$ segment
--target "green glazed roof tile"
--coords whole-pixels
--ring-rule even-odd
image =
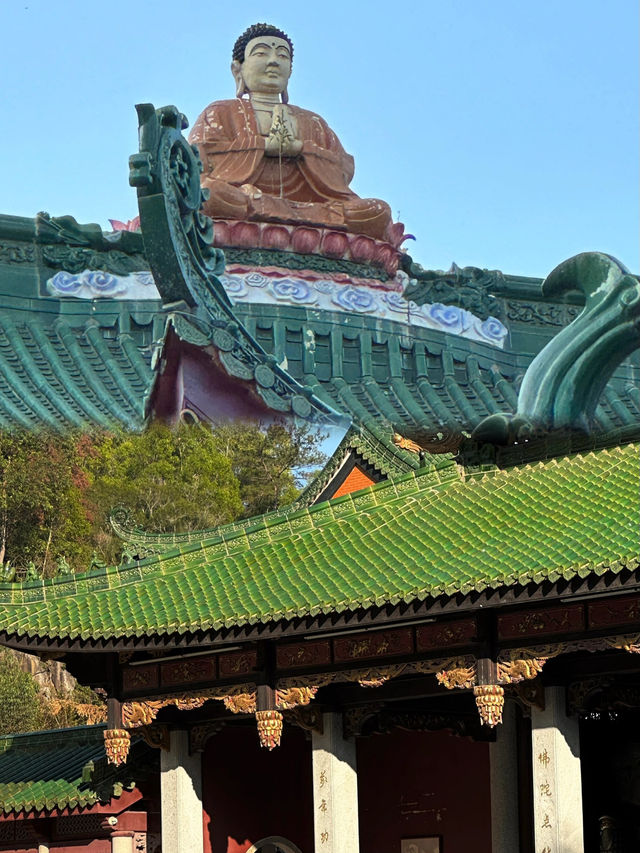
[[[640,514],[638,445],[629,445],[501,470],[470,473],[451,463],[447,472],[424,468],[375,487],[297,512],[271,515],[267,536],[263,518],[253,519],[240,528],[231,526],[200,534],[201,541],[174,545],[171,554],[150,558],[136,565],[110,570],[111,588],[95,589],[95,581],[106,569],[57,584],[24,584],[19,598],[14,585],[0,585],[0,630],[14,635],[103,638],[209,630],[398,602],[409,602],[443,594],[448,595],[638,567],[638,518]]]
[[[34,312],[34,316],[16,323],[8,315],[0,319],[0,426],[32,428],[43,426],[55,429],[92,426],[111,427],[122,425],[130,429],[140,429],[144,421],[144,405],[152,377],[151,370],[135,346],[131,347],[125,336],[106,339],[93,322],[72,329],[62,318],[50,325]]]
[[[0,241],[6,250],[0,262],[0,294],[3,309],[0,325],[0,427],[123,426],[140,429],[153,378],[149,352],[164,335],[167,317],[160,300],[127,301],[104,298],[91,300],[46,295],[46,282],[62,264],[73,261],[77,272],[83,263],[118,274],[146,267],[141,234],[130,232],[104,236],[96,226],[79,225],[67,216],[56,220],[38,215],[35,220],[0,215]],[[569,317],[566,304],[558,304],[554,323],[530,326],[509,318],[509,299],[526,308],[540,299],[540,280],[500,275],[494,283],[513,336],[503,349],[440,331],[359,314],[339,314],[293,306],[237,303],[234,313],[279,365],[287,363],[290,377],[310,387],[320,400],[362,424],[391,424],[401,432],[408,427],[431,431],[451,426],[468,431],[490,413],[515,411],[518,383],[531,359]],[[620,367],[602,395],[596,414],[596,430],[607,431],[639,423],[640,401],[635,380],[638,364],[636,360]],[[265,263],[265,253],[242,250],[243,264]],[[284,254],[296,270],[314,258]],[[366,265],[350,265],[352,274],[365,274]],[[393,469],[395,462],[377,458]]]
[[[233,307],[239,321],[254,331],[260,326],[260,343],[278,362],[291,364],[294,378],[311,387],[316,395],[327,404],[349,415],[358,423],[389,423],[400,432],[407,428],[429,431],[450,425],[470,432],[485,416],[498,412],[514,412],[517,405],[517,389],[528,364],[557,329],[546,329],[539,338],[537,330],[515,349],[498,350],[492,344],[467,339],[419,326],[400,326],[396,322],[363,315],[355,317],[327,312],[310,312],[305,308],[240,302]],[[638,422],[635,383],[629,381],[629,364],[619,367],[602,397],[596,412],[596,431],[607,431]],[[372,374],[370,355],[374,343],[380,360]],[[405,339],[400,352],[395,344],[400,328]],[[302,343],[310,340],[315,342],[315,348]],[[354,338],[354,321],[358,330]],[[637,372],[637,355],[633,361]],[[293,345],[292,336],[300,341]]]

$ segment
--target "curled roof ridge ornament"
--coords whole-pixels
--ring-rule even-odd
[[[189,144],[181,132],[189,125],[186,117],[173,105],[156,110],[152,104],[138,104],[140,151],[129,158],[129,184],[137,189],[141,228],[146,254],[164,302],[185,301],[190,307],[203,306],[211,319],[232,319],[230,303],[217,277],[224,269],[224,254],[213,246],[213,222],[200,211],[205,195],[200,185],[202,166],[197,147]]]
[[[542,283],[543,295],[557,298],[573,290],[580,290],[585,295],[585,306],[577,318],[547,344],[528,367],[520,389],[516,414],[494,414],[482,420],[471,436],[477,441],[505,444],[528,440],[552,431],[578,431],[589,433],[599,398],[614,370],[627,356],[640,347],[640,281],[612,256],[598,252],[585,252],[572,257],[558,265]]]
[[[174,105],[157,109],[151,104],[140,104],[136,107],[139,123],[139,152],[129,158],[129,184],[137,188],[140,223],[145,252],[156,285],[165,305],[172,304],[174,309],[168,319],[178,336],[199,346],[206,346],[209,342],[217,349],[220,362],[229,375],[253,384],[253,389],[269,409],[281,413],[292,413],[295,418],[345,426],[349,419],[318,398],[309,386],[302,386],[269,356],[235,317],[230,300],[218,276],[223,272],[225,261],[223,251],[214,247],[214,222],[202,212],[202,205],[208,196],[208,190],[200,185],[202,165],[197,146],[190,144],[181,133],[189,125],[186,118]]]

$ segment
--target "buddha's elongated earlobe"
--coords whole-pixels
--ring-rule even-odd
[[[235,60],[231,64],[231,71],[234,77],[236,84],[236,97],[241,99],[244,94],[248,94],[249,93],[242,75],[242,65],[239,61]]]
[[[285,86],[285,88],[281,94],[281,99],[283,104],[288,104],[289,100],[288,89],[289,88]]]

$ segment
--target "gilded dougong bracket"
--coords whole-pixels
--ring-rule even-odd
[[[318,686],[309,686],[307,687],[295,687],[276,690],[276,708],[283,710],[289,710],[301,706],[307,706],[315,696],[318,690]]]
[[[105,732],[105,746],[108,755],[113,755],[112,763],[120,763],[127,758],[130,729],[141,729],[145,738],[154,740],[154,745],[164,746],[163,737],[155,738],[149,728],[163,708],[174,707],[184,712],[201,708],[208,699],[222,701],[226,709],[235,714],[255,714],[261,743],[270,749],[279,745],[282,728],[282,711],[290,711],[308,705],[316,694],[318,686],[302,686],[282,688],[274,691],[274,708],[258,708],[257,690],[247,690],[245,685],[234,689],[222,688],[205,691],[204,695],[192,696],[184,695],[144,701],[130,701],[122,704],[122,719],[123,729],[110,729]],[[317,728],[317,721],[312,721],[308,727]]]
[[[299,706],[307,705],[316,695],[318,687],[314,686],[281,688],[275,691],[275,709],[280,710],[289,710]],[[255,713],[257,708],[257,697],[255,691],[222,697],[225,707],[234,714]]]
[[[439,683],[448,689],[473,689],[475,699],[482,724],[492,727],[502,722],[502,716],[504,704],[504,684],[516,684],[522,681],[533,679],[539,674],[548,657],[552,655],[551,651],[545,656],[537,656],[525,650],[513,650],[505,654],[507,658],[494,663],[489,661],[494,683],[484,683],[478,684],[479,672],[478,662],[470,658],[453,661],[449,667],[436,673],[436,677]]]
[[[223,697],[224,704],[227,709],[236,714],[251,713],[255,714],[258,732],[261,746],[271,750],[280,744],[283,725],[283,718],[282,711],[289,711],[309,704],[316,694],[318,686],[303,686],[301,687],[292,687],[270,691],[273,695],[273,707],[267,708],[259,708],[259,691],[243,693],[233,696]]]
[[[520,650],[514,658],[504,661],[498,661],[498,680],[500,684],[514,684],[537,677],[548,659],[548,657],[539,657],[527,656],[526,651]]]
[[[635,654],[640,654],[640,635],[636,634],[632,634],[613,638],[607,641],[612,649],[613,648],[623,650]]]
[[[255,713],[256,709],[256,692],[244,693],[222,697],[225,708],[235,714],[251,713]]]

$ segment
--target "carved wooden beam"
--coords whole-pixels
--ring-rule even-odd
[[[477,663],[472,659],[459,659],[451,662],[449,667],[436,673],[436,678],[439,684],[450,690],[455,688],[468,689],[472,688],[476,684],[477,678]]]
[[[128,729],[149,726],[155,719],[161,709],[172,706],[182,711],[194,710],[201,707],[211,697],[205,696],[182,696],[155,700],[123,703],[122,708],[123,724]]]
[[[515,655],[508,660],[498,660],[497,666],[498,680],[499,684],[515,684],[525,680],[529,680],[538,676],[549,657],[537,657],[532,655],[525,650],[518,650]]]

